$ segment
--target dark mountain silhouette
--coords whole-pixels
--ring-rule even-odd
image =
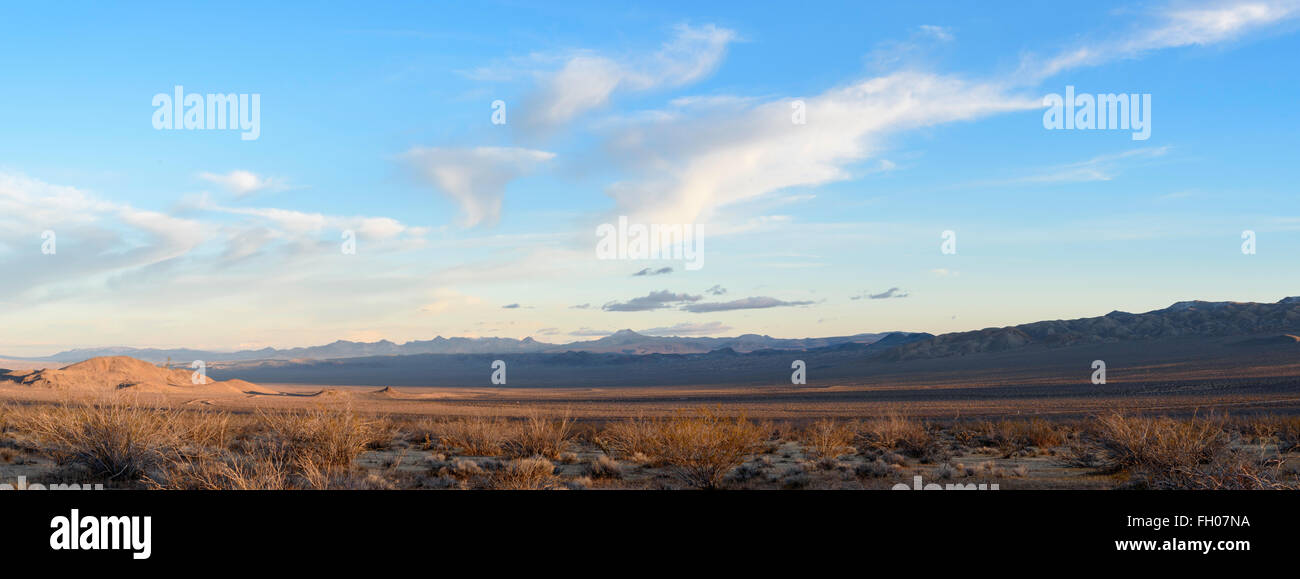
[[[530,337],[522,339],[487,337],[482,338],[444,337],[398,344],[387,340],[369,343],[340,340],[326,345],[285,349],[268,348],[233,352],[208,351],[189,349],[156,349],[117,347],[68,350],[46,357],[30,360],[68,363],[104,356],[126,356],[157,363],[170,360],[181,365],[193,360],[203,360],[208,362],[266,360],[332,359],[379,356],[397,356],[423,354],[497,354],[520,353],[562,353],[568,351],[633,354],[679,354],[704,353],[725,348],[746,352],[768,349],[787,350],[803,350],[847,343],[869,344],[887,335],[883,333],[820,338],[785,339],[753,334],[722,338],[649,336],[625,329],[599,339],[561,344],[553,344],[537,341]]]
[[[1115,311],[1100,317],[1036,322],[1022,325],[946,334],[904,345],[891,351],[888,356],[896,360],[934,358],[1013,350],[1032,345],[1062,347],[1071,345],[1200,337],[1257,336],[1264,334],[1292,334],[1300,330],[1300,298],[1290,297],[1274,303],[1183,301],[1159,310],[1138,314]]]

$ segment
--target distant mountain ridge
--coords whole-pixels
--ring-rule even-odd
[[[560,344],[544,343],[533,339],[441,337],[399,344],[386,340],[370,343],[341,340],[321,346],[284,349],[269,348],[231,352],[218,352],[189,349],[142,349],[121,347],[69,350],[47,357],[28,360],[70,363],[103,356],[128,356],[157,363],[169,360],[181,365],[195,359],[213,362],[320,360],[435,354],[464,355],[489,354],[563,354],[569,352],[597,354],[666,355],[776,351],[862,350],[891,361],[936,358],[1004,351],[1033,346],[1053,348],[1084,344],[1191,337],[1220,337],[1241,336],[1259,343],[1287,343],[1287,336],[1300,335],[1300,297],[1287,297],[1275,303],[1181,301],[1164,308],[1139,314],[1116,311],[1098,317],[1046,321],[938,335],[905,332],[869,333],[834,337],[786,339],[754,334],[718,338],[651,336],[625,329],[597,339]]]
[[[1100,317],[1035,322],[1021,325],[945,334],[903,345],[888,352],[886,357],[896,360],[944,357],[1003,351],[1034,345],[1060,347],[1079,344],[1194,337],[1256,336],[1266,334],[1293,334],[1300,330],[1300,297],[1287,297],[1275,303],[1182,301],[1165,308],[1140,314],[1115,311]]]
[[[185,364],[193,360],[216,362],[268,360],[328,359],[426,354],[498,354],[582,352],[632,354],[683,354],[706,353],[727,348],[740,353],[764,350],[803,350],[848,344],[870,344],[890,334],[882,333],[820,338],[785,339],[755,334],[746,334],[734,337],[678,337],[650,336],[625,329],[595,340],[556,344],[541,342],[528,337],[521,340],[495,337],[471,338],[438,336],[431,340],[413,341],[399,344],[386,340],[368,343],[339,340],[326,345],[283,349],[268,348],[230,352],[223,352],[188,349],[162,349],[119,347],[75,349],[32,360],[70,363],[103,356],[126,356],[157,363],[169,360],[178,364]]]

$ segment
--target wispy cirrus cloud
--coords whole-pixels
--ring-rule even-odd
[[[1075,183],[1112,180],[1123,171],[1164,156],[1169,152],[1171,146],[1137,148],[1117,153],[1094,156],[1085,160],[1032,171],[1025,175],[1008,179],[994,180],[971,183],[967,186],[998,186],[1028,184],[1036,184]]]
[[[486,147],[464,148],[416,147],[401,155],[401,159],[428,183],[457,203],[462,211],[460,222],[463,227],[472,227],[480,224],[493,225],[499,219],[506,187],[511,182],[531,172],[539,165],[554,158],[555,154],[550,152],[516,147]]]
[[[611,132],[607,146],[614,158],[629,168],[635,177],[611,185],[606,191],[616,202],[619,212],[647,220],[669,223],[707,222],[718,208],[797,186],[816,186],[853,178],[854,168],[877,153],[888,136],[907,130],[981,118],[999,113],[1041,108],[1038,98],[1010,93],[1000,84],[918,72],[900,72],[854,82],[804,99],[786,98],[736,106],[720,106],[674,112],[659,119],[624,125]],[[791,112],[802,106],[807,123],[796,123]]]
[[[1072,68],[1098,65],[1115,60],[1138,57],[1148,52],[1164,49],[1191,46],[1204,46],[1233,41],[1243,36],[1300,16],[1300,0],[1248,0],[1244,1],[1217,1],[1193,3],[1175,3],[1156,10],[1151,16],[1154,21],[1118,38],[1090,43],[1066,50],[1046,60],[1030,58],[1022,65],[1022,74],[1032,81],[1044,79]]]
[[[572,121],[581,114],[605,106],[615,92],[638,92],[667,87],[678,87],[697,81],[712,73],[725,57],[727,46],[737,38],[734,31],[710,24],[699,26],[684,24],[675,27],[673,38],[652,54],[616,57],[585,51],[567,58],[559,70],[541,74],[536,90],[524,99],[521,125],[527,133],[545,133]]]
[[[27,294],[37,300],[77,288],[83,291],[98,288],[126,273],[162,265],[186,255],[210,239],[211,235],[198,221],[107,200],[79,188],[52,184],[20,173],[0,171],[0,254],[5,256],[6,266],[22,272],[0,288],[0,296]],[[52,254],[43,253],[46,231],[53,234]]]

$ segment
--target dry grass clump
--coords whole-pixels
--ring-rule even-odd
[[[541,456],[552,459],[559,459],[569,446],[569,440],[573,435],[573,421],[568,417],[553,419],[545,418],[538,414],[531,414],[516,428],[511,429],[511,435],[505,441],[502,447],[507,456],[518,458]]]
[[[189,453],[168,454],[143,480],[148,487],[163,489],[249,490],[314,489],[357,489],[390,488],[389,483],[372,475],[363,475],[355,471],[354,461],[376,438],[375,422],[362,418],[348,409],[338,411],[314,410],[289,412],[261,412],[252,426],[257,432],[244,435],[229,449],[221,445],[207,445]]]
[[[720,487],[729,471],[743,463],[746,457],[756,451],[767,435],[767,430],[743,417],[728,418],[716,411],[707,408],[691,413],[680,412],[669,418],[636,418],[609,424],[592,439],[606,452],[640,464],[652,464],[665,466],[671,474],[681,482],[694,488],[711,489]]]
[[[506,445],[514,436],[515,426],[504,418],[475,416],[446,420],[434,425],[433,431],[437,433],[437,438],[441,447],[448,450],[456,450],[463,454],[474,456],[498,456],[503,454]]]
[[[607,423],[600,432],[592,436],[593,442],[607,454],[643,463],[648,461],[658,446],[658,437],[661,429],[658,421],[651,419],[640,417]],[[647,460],[635,460],[638,456]]]
[[[1247,418],[1240,418],[1235,421],[1235,426],[1244,438],[1260,445],[1275,444],[1279,453],[1285,453],[1300,448],[1300,416],[1271,416],[1266,416]]]
[[[1289,452],[1295,450],[1300,449],[1300,416],[1289,416],[1287,417],[1279,417],[1274,420],[1276,428],[1274,435],[1277,446],[1279,452]]]
[[[881,478],[892,475],[898,470],[894,466],[887,462],[879,459],[874,459],[855,466],[854,473],[858,478]]]
[[[1287,481],[1282,474],[1283,461],[1279,458],[1266,458],[1262,453],[1253,453],[1231,448],[1231,439],[1221,419],[1195,417],[1187,419],[1128,417],[1116,414],[1096,419],[1095,436],[1117,466],[1134,474],[1140,486],[1157,489],[1250,490],[1298,488],[1294,479]]]
[[[985,439],[1008,454],[1024,451],[1031,448],[1043,449],[1058,446],[1067,439],[1059,426],[1039,417],[1034,417],[1027,420],[1003,420],[996,423],[985,423]]]
[[[92,474],[114,480],[136,479],[164,462],[171,456],[184,455],[194,447],[225,444],[228,439],[228,416],[223,414],[142,407],[122,398],[106,398],[96,402],[33,406],[10,409],[6,420],[16,429],[31,437],[53,458],[61,464],[78,464],[87,467]]]
[[[1166,476],[1154,478],[1149,484],[1154,488],[1171,488],[1201,490],[1300,490],[1300,484],[1294,476],[1286,477],[1283,470],[1284,461],[1275,459],[1262,459],[1247,452],[1235,451],[1225,457],[1204,465],[1176,468]]]
[[[816,422],[802,432],[801,441],[804,445],[810,457],[817,459],[834,459],[842,455],[855,453],[856,449],[852,446],[856,433],[853,427],[831,419],[824,419]]]
[[[891,411],[879,417],[868,420],[863,424],[860,436],[862,446],[883,451],[897,450],[917,458],[930,459],[939,448],[939,442],[923,422],[906,417],[896,411]]]
[[[1097,418],[1095,422],[1095,434],[1099,442],[1119,467],[1132,471],[1144,471],[1152,473],[1167,473],[1179,468],[1185,468],[1208,463],[1221,456],[1228,446],[1229,438],[1218,421],[1201,418],[1177,420],[1169,418],[1127,417],[1117,413]]]
[[[291,461],[307,470],[313,469],[327,473],[342,471],[352,468],[353,462],[376,438],[375,422],[364,419],[349,409],[334,411],[315,409],[306,411],[284,412],[262,412],[259,416],[267,429],[268,442],[281,446]]]
[[[1079,435],[1068,440],[1060,450],[1054,456],[1052,461],[1059,465],[1074,468],[1098,469],[1106,465],[1106,455],[1104,450],[1093,440]]]
[[[562,485],[559,477],[555,475],[555,465],[544,457],[533,457],[509,461],[490,471],[480,479],[480,485],[484,488],[502,490],[538,490],[560,488]]]
[[[695,488],[706,489],[719,488],[728,472],[743,463],[747,455],[754,453],[767,433],[743,416],[728,418],[711,409],[702,409],[694,414],[679,413],[671,418],[656,422],[658,429],[655,439],[655,454],[666,463],[669,472],[682,482]]]
[[[586,470],[591,479],[616,479],[622,477],[622,468],[617,461],[607,455],[602,454],[588,464]]]
[[[253,455],[222,451],[214,451],[198,455],[169,457],[152,473],[144,476],[143,481],[148,487],[163,490],[279,490],[303,488],[306,484],[295,484],[294,468],[280,455]]]

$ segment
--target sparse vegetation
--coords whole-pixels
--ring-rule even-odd
[[[817,458],[835,459],[840,456],[857,452],[852,445],[855,438],[855,433],[853,428],[838,421],[826,419],[816,421],[803,433],[802,442],[807,446],[810,457]]]
[[[83,465],[94,475],[116,480],[137,478],[159,465],[170,455],[177,454],[187,442],[201,442],[220,436],[221,425],[219,420],[180,421],[178,410],[157,410],[136,405],[125,399],[107,398],[93,402],[10,408],[8,419],[16,429],[32,437],[59,463]]]
[[[534,457],[509,461],[500,467],[490,471],[481,478],[481,487],[490,489],[513,490],[539,490],[556,488],[560,487],[560,479],[555,474],[555,465],[544,457]]]
[[[1300,418],[1285,416],[1240,417],[1198,416],[1179,418],[1107,414],[1079,421],[1050,421],[1039,417],[972,422],[928,423],[894,412],[855,421],[823,419],[800,423],[759,423],[709,407],[670,416],[586,423],[535,412],[520,419],[470,416],[429,420],[370,416],[340,404],[307,410],[231,413],[199,408],[154,406],[119,397],[77,402],[9,405],[0,410],[0,468],[69,468],[119,487],[170,489],[406,489],[773,488],[886,488],[917,475],[936,480],[968,479],[1001,483],[1004,488],[1086,488],[1293,489],[1300,485],[1300,471],[1294,462]]]
[[[503,418],[473,417],[464,417],[439,422],[433,428],[442,447],[472,456],[497,456],[501,455],[507,442],[512,436],[513,425]]]
[[[558,459],[567,449],[572,434],[572,421],[567,417],[552,420],[533,412],[518,427],[509,429],[503,448],[507,456],[519,458],[541,456],[552,459]]]
[[[755,451],[764,436],[764,431],[743,416],[730,418],[713,409],[702,409],[694,414],[682,413],[656,423],[659,427],[655,440],[657,444],[656,455],[662,458],[670,472],[681,482],[695,488],[712,489],[720,487],[727,473],[742,463],[747,455]]]
[[[622,477],[622,468],[617,461],[607,455],[602,454],[586,466],[590,477],[594,479],[616,479]]]

